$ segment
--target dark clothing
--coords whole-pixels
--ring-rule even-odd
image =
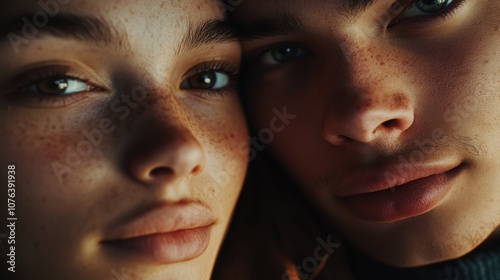
[[[348,259],[354,279],[378,279],[385,280],[390,279],[417,280],[500,280],[500,239],[493,242],[482,245],[472,252],[458,259],[422,267],[404,269],[391,267],[377,262],[369,258],[350,246],[348,244]]]

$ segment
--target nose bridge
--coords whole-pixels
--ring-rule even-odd
[[[340,46],[343,55],[342,60],[343,67],[336,72],[337,79],[335,79],[328,108],[324,118],[324,137],[330,142],[338,144],[340,139],[349,139],[361,142],[369,142],[382,136],[394,135],[403,131],[410,127],[414,119],[411,97],[405,88],[400,75],[397,74],[401,61],[399,61],[382,45],[369,44],[362,41],[345,40]]]
[[[176,180],[198,174],[203,170],[206,163],[205,152],[195,133],[197,129],[191,120],[188,112],[183,104],[173,94],[162,91],[151,92],[146,107],[137,115],[130,141],[125,151],[125,163],[127,171],[133,178],[148,185],[162,185],[169,184]]]
[[[361,39],[357,41],[351,40],[345,40],[339,45],[343,55],[342,61],[343,67],[337,74],[339,75],[332,104],[338,104],[337,111],[348,110],[362,112],[375,108],[391,108],[395,109],[404,107],[408,105],[409,97],[405,95],[405,90],[403,89],[399,80],[401,73],[397,74],[397,68],[402,68],[398,64],[403,62],[397,60],[387,47],[380,45],[369,44],[364,40]]]
[[[144,102],[145,106],[142,111],[143,111],[139,117],[142,121],[138,125],[140,130],[148,127],[155,126],[161,130],[177,130],[178,132],[196,129],[196,123],[192,120],[189,107],[177,94],[169,85],[160,85],[157,83],[150,82],[148,89],[148,98],[147,102]]]
[[[381,46],[377,46],[371,45],[361,40],[354,42],[351,40],[345,40],[339,45],[343,55],[342,62],[344,65],[342,73],[343,78],[348,81],[345,85],[355,89],[360,89],[366,94],[371,92],[367,89],[372,89],[376,87],[387,86],[390,84],[393,68],[397,65],[393,65],[395,61],[393,57],[391,57],[390,50]]]

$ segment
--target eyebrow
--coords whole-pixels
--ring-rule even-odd
[[[284,13],[277,16],[270,18],[262,19],[247,25],[236,25],[236,29],[238,34],[242,40],[258,39],[295,34],[308,34],[307,30],[300,20],[300,19],[288,13]]]
[[[190,22],[188,29],[188,33],[184,37],[179,46],[177,53],[190,50],[199,47],[203,45],[215,43],[222,43],[238,41],[239,39],[233,24],[225,20],[212,19],[204,22],[197,26],[195,26]]]
[[[51,35],[60,38],[68,38],[83,41],[89,41],[107,46],[114,45],[124,48],[130,47],[127,37],[119,32],[117,28],[113,26],[104,20],[96,17],[71,14],[58,14],[48,20],[47,24],[41,27],[37,27],[37,33],[33,36]],[[204,22],[197,26],[189,24],[187,35],[185,35],[178,48],[178,52],[190,50],[205,44],[237,41],[238,37],[232,24],[225,20],[212,19]],[[21,19],[33,19],[34,14],[25,14],[10,20],[0,22],[0,43],[9,42],[9,35],[12,33],[25,39],[30,39],[23,35],[23,29],[26,23]]]
[[[110,45],[112,44],[117,46],[124,47],[128,46],[126,37],[118,31],[119,30],[107,22],[97,17],[71,14],[63,14],[61,13],[49,18],[45,26],[36,27],[30,19],[33,19],[35,15],[31,14],[22,15],[10,20],[0,22],[0,41],[9,41],[8,35],[14,34],[28,40],[32,38],[44,35],[51,35],[60,38],[68,38],[83,41],[90,41],[97,44]],[[29,36],[24,33],[26,22],[21,19],[27,19],[36,29],[35,35],[29,33]]]
[[[357,14],[368,8],[370,6],[374,4],[377,0],[347,0],[347,4],[349,12],[352,14]]]
[[[236,29],[239,35],[242,40],[260,39],[279,36],[300,34],[305,35],[309,34],[309,32],[305,26],[298,17],[286,12],[273,17],[261,19],[252,23],[245,25],[243,25],[236,23]],[[375,3],[378,0],[346,0],[343,2],[345,5],[344,9],[348,11],[352,16],[360,13]]]

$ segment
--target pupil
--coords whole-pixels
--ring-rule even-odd
[[[37,87],[40,92],[45,94],[54,95],[63,94],[66,90],[68,87],[68,83],[67,79],[57,79],[53,80],[46,80],[39,83]]]
[[[294,58],[295,54],[295,49],[290,47],[286,47],[284,48],[279,48],[274,51],[273,54],[272,53],[274,59],[281,62],[286,61],[290,59]]]
[[[428,13],[436,12],[446,7],[449,1],[450,0],[421,0],[417,2],[417,4],[418,8],[422,11]]]
[[[193,82],[195,88],[199,88],[210,89],[212,88],[215,82],[216,78],[214,73],[205,73],[195,77],[195,79]]]

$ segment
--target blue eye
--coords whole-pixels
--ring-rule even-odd
[[[181,88],[186,89],[214,90],[219,90],[224,88],[230,85],[231,81],[231,77],[227,74],[222,72],[214,71],[205,72],[196,74],[185,79],[181,84]]]
[[[294,46],[281,46],[279,47],[275,47],[269,50],[263,54],[261,58],[261,62],[266,65],[284,64],[305,56],[308,54],[307,50],[303,48]]]
[[[401,15],[402,18],[407,18],[430,15],[434,13],[440,12],[446,9],[454,0],[417,0],[410,5]]]
[[[35,93],[50,96],[59,96],[91,91],[97,88],[85,82],[78,79],[66,77],[56,77],[54,78],[47,78],[33,83],[23,88],[25,91],[29,91]]]

